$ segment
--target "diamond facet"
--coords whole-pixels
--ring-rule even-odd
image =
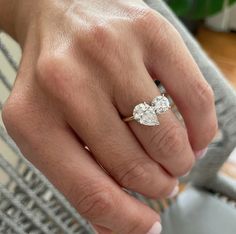
[[[151,106],[146,103],[142,103],[135,106],[133,113],[134,119],[141,124],[149,126],[152,126],[159,125],[159,122],[157,117],[155,111],[152,106]]]
[[[170,108],[170,104],[168,98],[167,98],[164,96],[158,96],[154,98],[152,102],[152,107],[154,108],[155,112],[157,115],[161,114],[165,112]]]

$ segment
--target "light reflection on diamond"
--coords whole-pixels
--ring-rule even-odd
[[[165,112],[170,108],[170,104],[168,98],[167,98],[164,96],[158,96],[154,98],[152,102],[152,105],[157,115],[160,114],[164,113]]]
[[[135,106],[133,113],[134,119],[141,124],[151,126],[159,125],[159,122],[156,115],[155,111],[152,106],[151,106],[146,103],[142,103]]]

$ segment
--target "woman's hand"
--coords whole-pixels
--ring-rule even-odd
[[[3,119],[8,131],[28,159],[45,174],[54,185],[63,193],[82,215],[96,225],[101,233],[109,233],[109,230],[122,234],[160,233],[159,216],[152,210],[123,191],[122,187],[135,191],[152,198],[159,198],[171,195],[177,184],[177,177],[186,174],[191,168],[195,160],[194,152],[198,152],[207,147],[215,134],[217,128],[213,92],[205,80],[176,30],[159,14],[153,11],[140,0],[51,0],[25,1],[17,5],[17,11],[14,35],[23,48],[23,56],[14,88],[4,107]],[[143,126],[134,121],[126,124],[121,118],[130,116],[135,105],[143,101],[150,102],[159,92],[152,79],[159,79],[174,100],[184,118],[186,128],[182,126],[171,111],[160,116],[160,126],[151,127]]]

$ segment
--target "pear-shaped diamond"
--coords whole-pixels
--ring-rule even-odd
[[[158,96],[153,99],[152,104],[153,109],[154,107],[155,112],[157,115],[161,114],[165,112],[169,109],[170,109],[170,104],[168,98],[163,95],[164,96]]]
[[[152,106],[151,106],[146,103],[142,103],[135,106],[133,113],[134,119],[141,124],[149,126],[152,126],[159,125],[159,122],[157,117],[155,111]]]

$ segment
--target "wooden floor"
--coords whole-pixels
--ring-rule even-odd
[[[214,32],[210,30],[203,27],[204,28],[200,28],[198,34],[197,33],[197,38],[202,46],[206,51],[208,54],[216,63],[221,69],[226,76],[236,88],[236,33],[228,33]]]

